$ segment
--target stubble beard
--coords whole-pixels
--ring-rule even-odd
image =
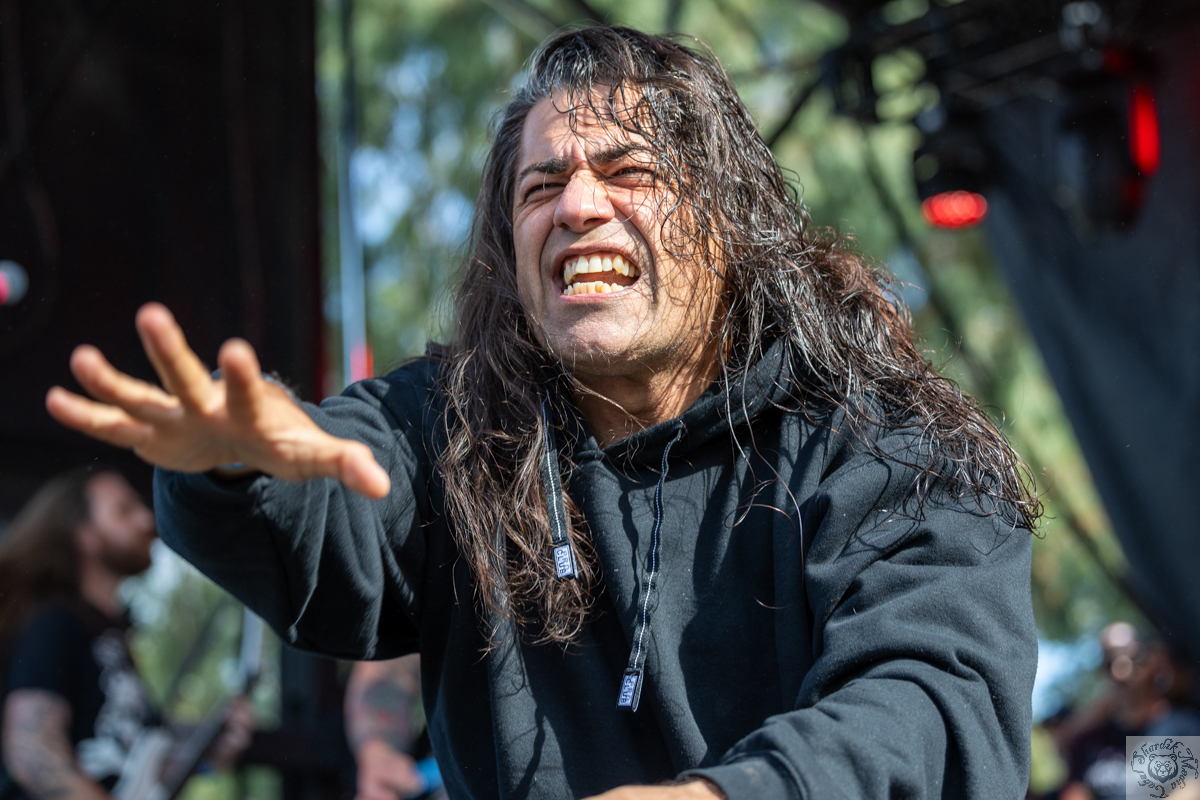
[[[106,569],[122,577],[133,577],[141,574],[147,570],[152,564],[150,545],[143,545],[119,546],[106,542],[100,556],[101,561]]]

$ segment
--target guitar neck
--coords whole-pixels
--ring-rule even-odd
[[[174,800],[202,761],[206,753],[220,735],[224,727],[229,708],[233,700],[231,699],[220,704],[194,729],[180,748],[176,751],[155,790],[147,800]]]
[[[126,797],[122,800],[175,800],[187,781],[195,772],[209,750],[221,734],[226,723],[231,705],[239,698],[247,695],[259,676],[264,625],[261,619],[246,610],[244,614],[240,657],[241,691],[219,703],[191,733],[166,761],[166,765],[159,778],[143,796]]]

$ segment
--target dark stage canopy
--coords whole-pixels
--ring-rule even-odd
[[[995,252],[1046,361],[1131,566],[1134,585],[1157,624],[1169,629],[1200,664],[1200,523],[1191,510],[1200,497],[1200,50],[1200,28],[1193,18],[1153,31],[1145,41],[1158,69],[1154,81],[1161,132],[1161,167],[1150,183],[1141,217],[1128,230],[1087,234],[1055,203],[1057,143],[1066,102],[1028,97],[988,112],[985,135],[999,157],[999,182],[988,195],[992,210],[988,230]]]
[[[44,478],[89,458],[115,458],[145,480],[148,470],[57,425],[44,410],[43,397],[51,384],[74,385],[66,365],[70,350],[81,341],[97,344],[119,367],[143,378],[152,376],[131,322],[139,304],[162,300],[177,314],[201,357],[214,361],[221,340],[243,335],[258,347],[266,368],[287,375],[308,398],[317,390],[322,326],[319,298],[317,113],[314,86],[314,9],[311,3],[276,0],[145,3],[126,0],[0,0],[0,58],[3,70],[0,140],[0,259],[19,263],[30,279],[25,300],[0,309],[0,520],[9,516]]]

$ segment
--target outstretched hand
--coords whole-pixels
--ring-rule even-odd
[[[178,471],[203,472],[234,464],[296,482],[316,477],[334,477],[351,489],[373,499],[385,496],[390,488],[389,477],[363,443],[332,437],[315,424],[282,388],[263,379],[254,349],[242,339],[228,340],[217,355],[223,378],[216,381],[189,346],[173,315],[161,304],[150,303],[138,310],[136,326],[146,352],[162,383],[162,389],[117,371],[94,346],[82,345],[71,354],[71,370],[94,401],[57,386],[50,389],[46,399],[47,410],[61,423],[100,440],[129,449],[151,464]]]

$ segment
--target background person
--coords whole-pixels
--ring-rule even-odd
[[[417,751],[419,747],[427,751],[428,744],[421,735],[424,729],[424,718],[420,697],[420,658],[416,654],[396,659],[377,662],[358,662],[353,666],[347,686],[344,706],[347,736],[357,765],[357,800],[401,800],[405,798],[432,796],[429,777],[419,769],[417,758],[429,754]]]
[[[1098,699],[1071,715],[1056,728],[1056,741],[1068,769],[1067,783],[1059,793],[1060,800],[1109,800],[1126,797],[1127,736],[1200,736],[1200,715],[1191,707],[1191,674],[1172,656],[1168,647],[1159,638],[1140,635],[1134,626],[1126,622],[1115,622],[1105,627],[1099,635],[1105,684]]]
[[[154,515],[127,481],[116,472],[80,469],[51,480],[28,503],[0,536],[0,670],[2,674],[0,749],[9,784],[8,795],[39,800],[106,800],[126,769],[131,750],[148,730],[162,723],[134,667],[127,641],[129,621],[117,594],[121,581],[147,570],[156,533]],[[208,755],[213,766],[229,767],[249,742],[253,716],[245,702],[233,705],[225,731]]]

